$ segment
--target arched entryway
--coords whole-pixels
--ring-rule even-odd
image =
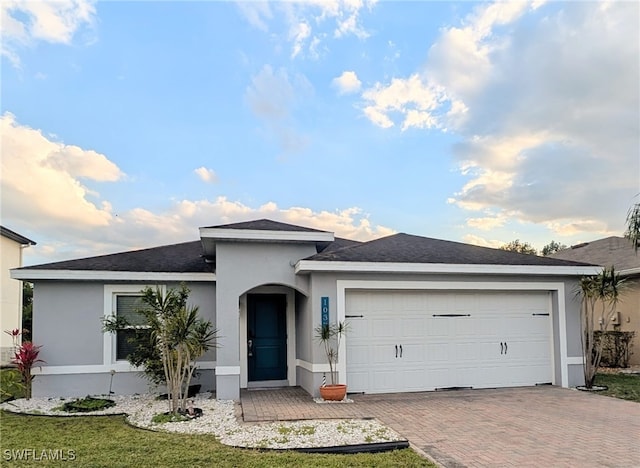
[[[240,321],[239,325],[240,339],[240,388],[296,386],[296,328],[295,323],[296,291],[288,286],[276,285],[264,285],[249,290],[240,297]]]

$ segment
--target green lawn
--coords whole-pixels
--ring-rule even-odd
[[[123,416],[52,417],[18,415],[0,411],[0,465],[5,466],[58,466],[61,462],[33,461],[27,462],[23,461],[17,462],[7,461],[12,453],[24,449],[34,449],[40,459],[42,450],[56,450],[67,458],[74,456],[75,460],[61,463],[86,467],[173,467],[244,467],[316,466],[333,467],[351,466],[355,467],[386,466],[435,467],[410,449],[374,454],[337,455],[303,454],[291,451],[276,452],[233,448],[220,444],[213,436],[160,433],[135,428],[128,425]]]
[[[598,392],[600,394],[622,399],[638,402],[640,402],[640,375],[620,374],[597,374],[595,382],[596,385],[605,385],[609,388],[606,391]]]

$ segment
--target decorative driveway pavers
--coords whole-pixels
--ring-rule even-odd
[[[364,395],[353,395],[354,404],[317,404],[300,388],[279,390],[242,392],[242,403],[245,421],[301,419],[374,417],[404,436],[416,447],[445,467],[521,466],[564,467],[640,467],[640,404],[563,388],[546,386],[520,388]]]

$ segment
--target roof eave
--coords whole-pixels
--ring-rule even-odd
[[[619,275],[622,276],[630,276],[638,274],[640,274],[640,267],[636,267],[632,268],[626,269],[619,271]]]
[[[483,264],[447,264],[423,263],[364,262],[324,261],[301,260],[295,266],[295,273],[328,272],[390,273],[425,273],[448,274],[477,274],[540,275],[563,276],[580,276],[597,274],[601,271],[601,267],[593,266],[536,265],[505,265]]]
[[[210,282],[216,282],[216,277],[215,273],[198,272],[151,272],[129,271],[87,270],[54,270],[21,268],[10,270],[10,275],[12,279],[27,281],[50,280],[83,281],[151,281],[155,282],[162,281]]]
[[[37,244],[36,242],[9,229],[2,226],[0,230],[1,235],[20,244],[20,245],[25,247],[32,246]]]
[[[202,238],[227,241],[252,241],[275,242],[329,242],[334,240],[334,235],[332,232],[320,231],[288,231],[266,230],[249,230],[210,228],[199,228],[200,236]]]

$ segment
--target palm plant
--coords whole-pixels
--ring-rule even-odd
[[[633,207],[630,208],[627,215],[625,237],[631,241],[635,251],[637,255],[637,253],[640,242],[640,203],[636,203]]]
[[[337,385],[337,368],[341,339],[346,333],[347,329],[347,325],[345,321],[329,324],[321,325],[315,329],[317,339],[322,343],[326,354],[330,370],[330,375],[331,385]]]
[[[136,312],[144,316],[148,330],[143,345],[152,346],[145,354],[136,353],[128,358],[133,365],[150,365],[148,374],[152,380],[156,380],[160,366],[161,367],[169,397],[170,412],[174,414],[185,410],[188,396],[188,388],[197,366],[195,361],[215,345],[217,331],[213,329],[211,322],[198,318],[198,307],[187,305],[189,290],[184,284],[178,289],[170,289],[165,293],[158,287],[154,288],[148,287],[143,290],[141,300],[146,306]],[[103,327],[107,331],[114,332],[126,325],[120,318],[105,318]]]
[[[603,269],[599,275],[581,278],[578,287],[578,293],[582,298],[581,313],[583,360],[583,369],[586,388],[592,389],[601,360],[605,340],[595,338],[595,332],[598,328],[602,333],[608,328],[616,309],[625,285],[625,280],[621,278],[613,267]]]

